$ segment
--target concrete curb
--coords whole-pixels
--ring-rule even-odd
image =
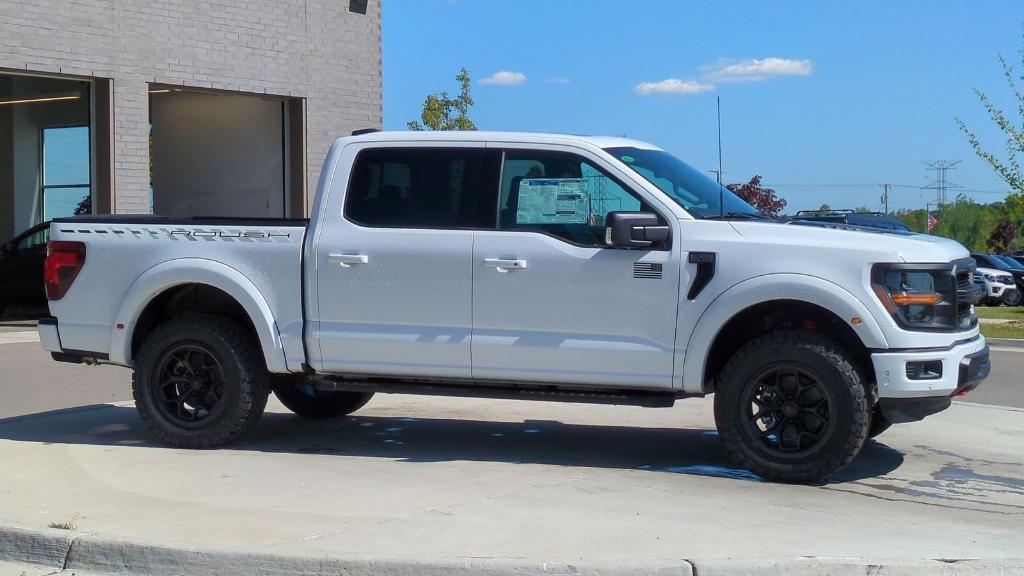
[[[1015,576],[1024,574],[1024,559],[1001,559],[985,560],[979,559],[957,560],[945,559],[925,560],[839,558],[806,558],[774,560],[726,559],[691,560],[698,576],[760,576],[766,574],[774,574],[790,576],[989,576]]]
[[[50,529],[44,530],[33,530],[11,527],[0,526],[0,561],[4,561],[42,565],[59,569],[63,568],[74,538],[73,534],[63,530]]]
[[[413,559],[341,558],[326,556],[293,556],[245,552],[230,552],[175,548],[122,541],[58,530],[34,530],[0,526],[0,561],[37,565],[71,573],[110,574],[187,574],[191,576],[218,576],[224,574],[259,574],[263,576],[336,576],[341,573],[347,576],[521,576],[534,575],[557,576],[694,576],[693,566],[685,560],[660,563],[627,561],[596,566],[566,562],[533,562],[515,559],[483,558],[419,561]]]
[[[141,544],[55,530],[34,530],[0,526],[0,562],[13,562],[46,566],[58,571],[100,574],[188,574],[192,576],[210,576],[228,573],[244,574],[320,576],[343,574],[347,576],[521,576],[534,575],[557,576],[647,576],[759,576],[769,574],[793,576],[852,576],[983,575],[1024,576],[1024,559],[915,560],[897,559],[882,560],[853,558],[739,559],[702,559],[655,562],[627,561],[605,563],[599,566],[584,563],[544,562],[495,558],[468,558],[445,561],[419,561],[411,559],[343,558],[324,556],[293,556],[243,552],[208,551]]]
[[[1024,339],[995,338],[987,338],[986,341],[990,346],[1002,346],[1011,347],[1024,348]]]

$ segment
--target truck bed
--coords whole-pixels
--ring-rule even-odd
[[[86,243],[86,262],[65,297],[49,303],[50,311],[59,323],[60,345],[65,351],[86,352],[119,364],[131,364],[131,332],[147,304],[166,290],[186,284],[203,283],[225,291],[246,307],[263,311],[268,326],[260,335],[261,343],[285,351],[280,359],[267,358],[268,364],[282,371],[299,371],[305,359],[303,347],[302,251],[308,220],[300,219],[174,217],[146,215],[95,215],[53,220],[50,241],[76,241]]]

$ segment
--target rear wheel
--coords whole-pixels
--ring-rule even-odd
[[[363,407],[373,396],[373,392],[334,392],[323,394],[317,393],[311,385],[303,383],[281,383],[274,386],[274,394],[289,410],[300,416],[313,419],[328,419],[347,415]]]
[[[209,448],[224,445],[237,439],[254,426],[264,411],[270,386],[269,379],[259,348],[245,329],[231,319],[213,315],[187,314],[160,324],[144,341],[137,354],[133,376],[133,394],[137,408],[148,429],[163,442],[179,447]]]
[[[720,437],[730,455],[736,463],[769,480],[799,483],[817,482],[840,470],[856,456],[864,443],[868,430],[870,414],[862,380],[848,355],[833,342],[819,335],[797,332],[776,332],[753,341],[736,353],[721,373],[715,397],[715,417]]]

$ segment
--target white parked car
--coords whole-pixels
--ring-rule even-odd
[[[42,344],[58,360],[131,366],[136,407],[153,435],[174,446],[211,447],[234,441],[257,422],[271,389],[291,411],[314,418],[337,417],[359,409],[377,392],[668,406],[679,399],[715,393],[715,420],[724,446],[737,463],[770,480],[813,483],[841,469],[857,455],[865,441],[893,423],[917,420],[946,408],[953,396],[972,390],[989,372],[989,352],[972,307],[981,291],[971,282],[975,265],[964,246],[940,237],[819,222],[774,222],[676,157],[648,143],[620,138],[489,132],[379,132],[338,139],[325,160],[310,221],[103,215],[59,220],[52,225],[45,280],[51,315],[38,323]]]
[[[1021,295],[1016,286],[1013,276],[1005,271],[989,268],[978,267],[973,274],[974,282],[984,289],[983,303],[989,306],[996,306],[1000,304],[1005,304],[1011,306],[1018,306],[1021,302]]]

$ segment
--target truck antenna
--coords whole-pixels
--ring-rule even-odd
[[[721,118],[720,97],[716,96],[717,119],[718,137],[718,152],[719,168],[717,172],[717,176],[720,192],[720,217],[724,219],[724,190],[722,180],[722,149],[721,126]]]

